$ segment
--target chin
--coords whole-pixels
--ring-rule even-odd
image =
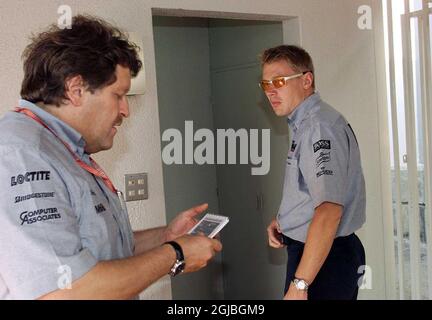
[[[104,145],[101,147],[101,151],[104,151],[109,150],[113,147],[113,143],[112,143],[108,145]]]
[[[99,147],[99,151],[105,151],[111,149],[113,146],[113,142],[112,140],[110,141],[105,141],[105,142],[100,144]]]
[[[287,116],[288,115],[284,112],[282,111],[284,110],[277,109],[275,110],[274,111],[274,112],[276,116],[281,117]]]

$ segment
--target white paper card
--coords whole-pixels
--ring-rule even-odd
[[[188,233],[192,235],[197,235],[201,233],[210,238],[212,238],[229,222],[229,218],[225,216],[217,215],[212,214],[208,213],[191,229]]]

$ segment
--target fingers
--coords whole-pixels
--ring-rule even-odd
[[[218,240],[216,239],[212,239],[213,249],[218,252],[220,252],[222,249],[222,243]]]
[[[278,240],[274,238],[270,238],[269,236],[269,245],[274,248],[281,248],[285,246]]]
[[[186,265],[185,272],[193,272],[205,267],[210,260],[213,259],[217,252],[222,250],[222,245],[220,241],[203,236],[199,235],[193,236],[189,235],[185,235],[178,239],[177,240],[183,249]]]
[[[195,236],[197,237],[201,237],[207,240],[208,241],[210,241],[212,248],[214,251],[219,252],[222,250],[222,243],[217,239],[213,239],[209,238],[203,234],[201,232],[200,235]]]
[[[280,248],[284,247],[284,244],[276,237],[272,234],[271,236],[269,233],[269,245],[274,248]]]
[[[270,224],[267,229],[268,236],[269,240],[269,245],[274,248],[280,248],[284,247],[279,238],[280,235],[281,237],[281,233],[280,228],[278,222],[274,219]]]
[[[185,215],[191,218],[202,213],[208,208],[208,204],[206,203],[199,205],[189,209],[184,212]]]

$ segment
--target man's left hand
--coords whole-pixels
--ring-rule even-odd
[[[184,211],[177,215],[175,219],[171,221],[166,228],[165,233],[165,241],[170,241],[179,237],[187,233],[198,221],[195,217],[200,214],[204,212],[208,207],[207,203],[200,205]]]
[[[284,300],[308,300],[308,298],[307,291],[299,290],[297,289],[293,283],[291,283],[289,288],[288,291],[284,297]]]

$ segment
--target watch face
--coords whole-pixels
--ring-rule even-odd
[[[176,275],[180,273],[184,270],[185,266],[185,262],[183,260],[181,261],[177,260],[172,269],[171,270],[174,275]]]
[[[178,267],[178,269],[177,269],[179,273],[184,271],[185,267],[185,262],[183,261],[181,261],[181,263]]]
[[[308,290],[308,286],[307,282],[301,279],[294,279],[293,282],[296,288],[296,289],[305,291]]]
[[[306,286],[305,282],[302,280],[300,280],[297,284],[298,289],[303,290],[305,290]]]

